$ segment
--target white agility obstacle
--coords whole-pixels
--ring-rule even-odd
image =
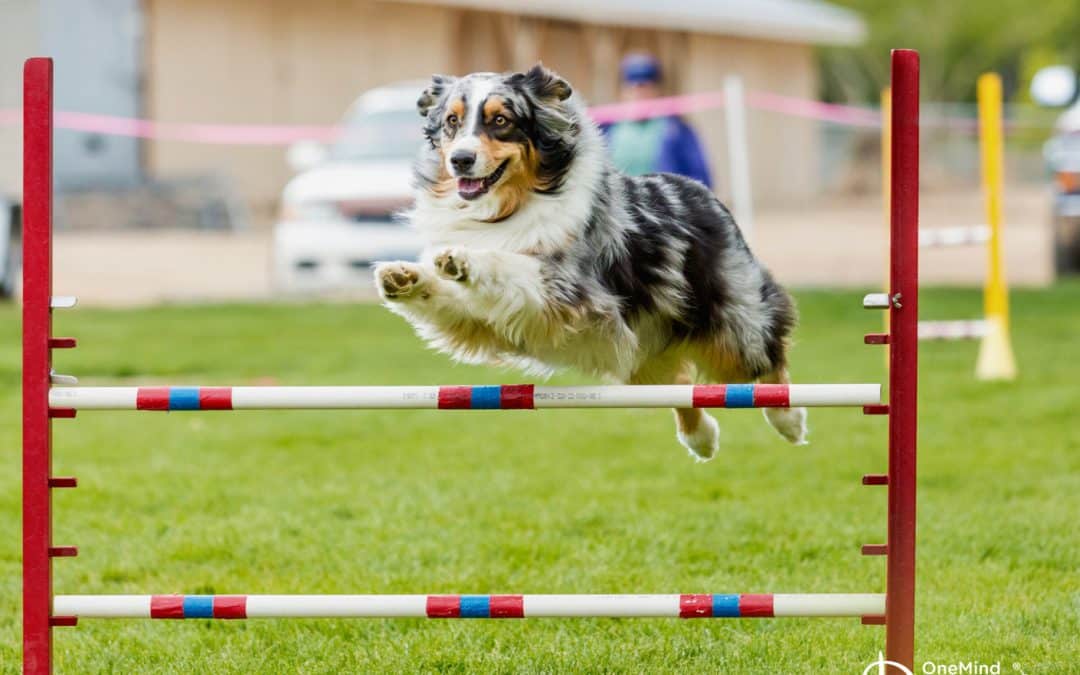
[[[877,384],[772,385],[766,384],[730,384],[726,385],[645,385],[573,386],[499,385],[458,386],[323,386],[197,387],[51,387],[49,394],[49,405],[56,409],[89,410],[153,410],[360,409],[474,409],[616,408],[728,408],[864,406],[880,404],[881,386]]]
[[[1016,366],[1011,344],[1007,282],[1004,269],[1003,212],[1003,140],[1002,87],[1000,77],[994,73],[985,73],[978,78],[977,89],[982,188],[988,224],[920,229],[918,236],[919,248],[939,248],[963,246],[986,246],[986,272],[983,284],[983,318],[971,320],[920,321],[918,329],[919,340],[979,340],[980,344],[975,371],[977,378],[984,380],[1010,380],[1016,377]],[[883,192],[888,206],[891,164],[890,153],[891,136],[883,131],[881,142],[883,183],[887,187]],[[891,92],[887,89],[882,92],[883,129],[888,128],[891,115]]]
[[[54,614],[87,618],[224,619],[284,618],[691,618],[857,617],[884,614],[885,594],[618,594],[458,595],[61,595],[54,598]]]
[[[889,311],[891,332],[866,335],[866,343],[891,345],[888,401],[883,403],[879,384],[755,384],[572,386],[501,385],[457,386],[260,387],[186,386],[100,387],[61,386],[75,381],[52,370],[52,350],[75,348],[76,340],[52,335],[52,311],[75,306],[74,298],[52,293],[52,173],[53,67],[51,59],[30,59],[25,66],[24,111],[23,381],[22,385],[23,451],[23,672],[42,675],[52,671],[53,627],[77,625],[82,618],[209,619],[354,617],[500,618],[579,617],[758,618],[779,617],[858,617],[866,625],[884,625],[887,659],[912,668],[914,653],[918,317],[918,54],[909,50],[896,50],[891,57],[898,115],[892,126],[895,169],[892,173],[891,279],[888,293],[868,297],[864,305]],[[780,408],[797,406],[861,406],[866,414],[888,416],[888,473],[864,474],[862,484],[887,488],[886,543],[863,544],[862,555],[885,557],[885,593],[869,594],[449,595],[58,595],[53,592],[52,560],[79,554],[76,546],[55,546],[52,540],[52,490],[78,487],[76,478],[52,475],[53,420],[75,418],[80,411],[107,410],[158,411],[199,411],[317,409],[511,410],[557,408]]]

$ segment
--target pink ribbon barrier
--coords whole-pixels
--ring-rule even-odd
[[[303,140],[332,141],[340,134],[340,128],[336,126],[288,125],[191,124],[158,122],[150,120],[83,113],[58,111],[54,117],[58,128],[77,131],[160,140],[180,141],[213,144],[260,145],[285,145]]]
[[[271,125],[174,123],[99,114],[58,111],[55,115],[56,128],[74,131],[166,141],[237,145],[286,145],[305,140],[328,142],[335,140],[341,133],[341,127],[334,125]],[[745,95],[748,108],[852,127],[881,128],[880,111],[875,108],[829,103],[751,90]],[[589,107],[589,113],[597,123],[606,123],[687,114],[722,108],[725,104],[723,92],[705,92],[639,101],[606,104]],[[924,126],[953,129],[968,133],[977,133],[977,119],[965,117],[924,115]],[[16,109],[0,109],[0,127],[21,124],[21,111]],[[1038,125],[1007,123],[1007,128]]]

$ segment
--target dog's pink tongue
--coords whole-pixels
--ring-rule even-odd
[[[474,194],[480,192],[484,186],[484,180],[481,178],[463,178],[458,178],[458,189],[460,193],[467,194]]]

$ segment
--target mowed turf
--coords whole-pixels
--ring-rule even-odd
[[[174,413],[88,412],[55,423],[54,474],[78,476],[79,488],[55,493],[55,543],[79,545],[79,557],[54,561],[57,593],[594,593],[883,592],[884,558],[859,556],[860,545],[885,541],[885,488],[861,486],[861,474],[886,470],[885,417],[864,417],[858,409],[815,409],[808,448],[786,445],[754,410],[719,411],[724,449],[712,463],[695,464],[676,443],[669,411],[417,411]],[[1080,650],[1080,285],[1072,283],[1043,292],[1014,292],[1014,340],[1022,377],[1013,384],[983,384],[972,379],[976,347],[965,343],[927,344],[922,350],[919,479],[918,661],[1002,663],[1002,672],[1077,672]],[[251,620],[246,622],[89,620],[54,631],[58,672],[292,673],[355,672],[861,672],[883,645],[883,627],[862,627],[857,619],[429,621],[411,620]],[[430,384],[520,382],[521,374],[457,365],[425,349],[401,320],[377,306],[240,305],[120,311],[80,309],[56,313],[56,334],[78,336],[79,349],[56,353],[57,368],[90,384]],[[880,313],[861,310],[858,292],[803,292],[792,370],[797,383],[876,382],[885,378],[881,348],[862,345],[862,333],[880,329]],[[0,308],[0,433],[6,452],[0,453],[0,664],[14,672],[20,656],[18,317],[15,307]],[[958,318],[978,315],[980,299],[973,291],[934,290],[923,293],[924,317]],[[565,374],[557,382],[587,382]]]

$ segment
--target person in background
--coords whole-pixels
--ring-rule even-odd
[[[606,137],[613,162],[623,172],[634,175],[658,172],[677,173],[697,180],[712,188],[711,178],[698,137],[690,126],[678,116],[663,116],[645,119],[614,122],[601,127]],[[621,64],[622,87],[620,96],[623,101],[640,101],[659,97],[662,75],[659,63],[656,58],[648,54],[635,53],[625,57]]]

